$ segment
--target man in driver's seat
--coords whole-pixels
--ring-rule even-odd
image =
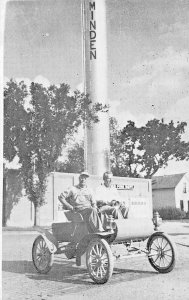
[[[90,233],[101,232],[105,231],[104,230],[101,221],[98,214],[95,201],[90,190],[88,189],[87,184],[87,179],[89,176],[88,172],[82,172],[79,177],[79,184],[71,187],[60,195],[58,198],[65,208],[71,211],[75,212],[79,212],[82,216],[87,225],[87,228]]]

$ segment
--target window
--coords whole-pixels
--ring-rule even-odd
[[[184,193],[188,192],[186,190],[186,182],[184,182],[183,185],[183,193]]]
[[[183,212],[184,210],[184,205],[183,200],[180,200],[180,208]]]

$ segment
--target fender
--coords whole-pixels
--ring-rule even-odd
[[[91,240],[97,237],[106,239],[111,236],[114,235],[114,231],[106,231],[108,232],[91,233],[90,233],[82,238],[78,244],[76,252],[76,264],[77,266],[81,266],[81,257],[86,251],[89,244]]]
[[[156,235],[161,234],[167,234],[165,232],[161,230],[162,231],[158,230],[160,231],[154,231],[154,233],[151,233],[153,234],[148,237],[150,238]]]
[[[56,252],[58,248],[58,242],[54,236],[47,230],[40,227],[38,227],[37,226],[36,231],[38,231],[44,239],[46,243],[49,250],[52,254]]]
[[[147,247],[147,250],[151,239],[155,236],[159,234],[165,234],[164,231],[156,231],[151,235],[149,236],[146,247]]]

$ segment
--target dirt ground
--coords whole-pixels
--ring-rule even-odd
[[[107,284],[101,285],[97,285],[93,283],[88,274],[85,266],[79,267],[75,267],[75,260],[68,260],[62,255],[56,255],[53,267],[47,275],[41,275],[37,273],[33,266],[31,255],[32,245],[37,233],[33,232],[3,231],[2,243],[2,272],[3,294],[3,300],[17,300],[31,299],[36,300],[85,299],[120,299],[137,300],[142,299],[168,300],[170,299],[175,300],[180,299],[185,300],[189,300],[189,223],[183,222],[165,222],[160,228],[169,233],[171,238],[175,241],[177,248],[177,254],[176,267],[172,272],[165,274],[159,274],[153,269],[146,258],[134,258],[116,262],[114,268],[113,276]]]

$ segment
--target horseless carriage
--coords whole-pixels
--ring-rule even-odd
[[[88,272],[93,281],[98,284],[106,283],[112,276],[114,264],[114,260],[118,259],[127,258],[138,256],[146,256],[154,269],[160,273],[166,273],[172,271],[175,265],[176,253],[175,247],[169,236],[161,231],[156,230],[160,224],[161,218],[156,214],[154,218],[132,218],[124,219],[122,218],[114,219],[110,216],[106,225],[105,231],[101,233],[88,233],[86,225],[79,213],[74,213],[70,211],[64,211],[67,218],[66,222],[53,223],[50,231],[39,228],[40,235],[34,240],[32,251],[32,257],[34,265],[38,272],[44,274],[49,272],[53,264],[53,257],[57,254],[63,254],[69,259],[75,258],[77,267],[81,265],[81,258],[85,253],[86,259],[86,264]],[[115,255],[114,249],[117,244],[122,244],[125,250],[125,255]],[[140,244],[146,244],[141,247]]]

